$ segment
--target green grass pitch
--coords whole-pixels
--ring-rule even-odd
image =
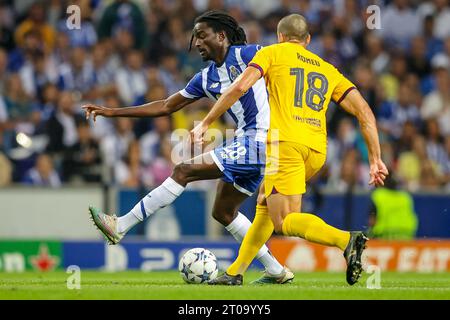
[[[48,273],[0,273],[0,299],[102,299],[117,299],[200,300],[204,299],[213,300],[217,299],[236,300],[263,300],[336,299],[450,299],[450,273],[432,273],[426,274],[381,272],[381,289],[367,289],[366,281],[370,275],[364,274],[358,283],[353,286],[347,286],[344,273],[327,273],[323,272],[306,273],[298,272],[293,284],[262,286],[248,284],[262,274],[256,271],[249,271],[244,278],[244,285],[240,287],[231,287],[185,284],[177,272],[145,272],[133,271],[114,273],[109,273],[94,271],[81,271],[81,290],[67,290],[67,279],[70,275],[61,270]]]

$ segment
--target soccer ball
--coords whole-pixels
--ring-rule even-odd
[[[187,251],[182,257],[179,262],[179,266],[178,268],[182,277],[185,282],[190,283],[203,283],[216,278],[218,274],[217,258],[212,252],[206,249],[202,248],[194,248]]]

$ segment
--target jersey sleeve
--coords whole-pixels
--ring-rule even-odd
[[[243,48],[241,52],[241,57],[243,61],[246,65],[248,65],[258,51],[262,49],[262,46],[260,45],[252,44],[244,47]]]
[[[272,59],[273,61],[271,46],[270,46],[260,49],[262,50],[257,51],[254,57],[250,62],[248,65],[256,68],[261,72],[261,76],[263,77],[272,64]]]
[[[356,86],[342,74],[338,72],[338,82],[332,94],[332,100],[336,102],[338,104],[345,98],[348,93],[354,89],[356,89]]]
[[[198,72],[189,82],[184,89],[180,90],[179,92],[183,97],[191,99],[196,99],[201,98],[206,96],[202,86],[202,73]]]

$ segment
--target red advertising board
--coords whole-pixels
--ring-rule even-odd
[[[384,271],[417,272],[450,272],[450,240],[426,240],[404,241],[392,241],[370,240],[367,243],[368,247],[363,254],[363,263],[366,267],[370,265],[375,265]],[[341,271],[345,270],[346,264],[340,249],[311,243],[302,239],[284,238],[272,238],[268,244],[273,254],[279,259],[280,263],[284,264],[294,271]]]

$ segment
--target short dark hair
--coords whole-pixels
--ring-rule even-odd
[[[208,11],[197,17],[194,22],[194,25],[201,22],[205,22],[208,26],[212,28],[214,32],[224,31],[228,39],[232,45],[243,45],[247,43],[246,35],[244,31],[233,17],[226,13],[221,11],[211,10],[213,11]],[[191,50],[194,37],[194,34],[192,34],[189,47],[189,51]]]
[[[277,27],[277,32],[282,34],[290,39],[296,39],[301,41],[305,41],[309,35],[309,31],[308,24],[306,20],[302,15],[296,14],[291,14],[281,19]]]

